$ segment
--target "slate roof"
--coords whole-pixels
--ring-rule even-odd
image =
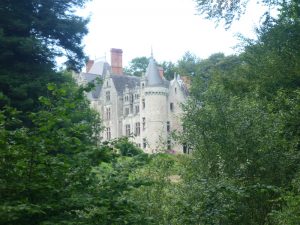
[[[93,65],[88,72],[88,73],[93,74],[103,75],[106,74],[107,70],[110,70],[110,66],[107,62],[101,61],[96,61]]]
[[[140,85],[140,79],[139,77],[124,75],[111,75],[111,77],[113,81],[118,94],[118,95],[122,95],[122,94],[125,89],[127,85],[129,89],[133,89],[138,86]]]
[[[82,72],[81,75],[84,79],[85,80],[88,82],[90,82],[94,80],[98,77],[102,77],[101,76],[97,74],[85,73]]]

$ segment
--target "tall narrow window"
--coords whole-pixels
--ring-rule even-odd
[[[111,139],[111,132],[110,127],[107,127],[106,130],[106,139],[109,140]]]
[[[147,145],[147,143],[146,138],[143,138],[143,148],[145,149]]]
[[[185,154],[189,154],[188,148],[186,143],[183,143],[183,153]]]
[[[130,124],[126,124],[125,127],[126,136],[130,136]]]
[[[106,101],[110,101],[110,91],[106,91]]]
[[[128,116],[129,114],[129,108],[127,106],[125,109],[124,115],[125,113],[125,116]]]
[[[177,92],[177,88],[175,86],[175,95]]]
[[[142,108],[145,109],[145,99],[142,99]]]
[[[138,114],[139,112],[139,105],[136,105],[135,108],[135,113]]]
[[[146,128],[146,121],[145,117],[142,118],[142,122],[143,130],[147,129]]]
[[[134,95],[132,93],[130,96],[130,102],[132,103],[134,100]]]
[[[167,140],[167,149],[170,150],[171,150],[171,140]]]
[[[136,136],[140,136],[140,122],[136,122],[138,123],[135,123],[135,134]]]
[[[170,111],[173,111],[174,109],[174,104],[172,103],[170,103]]]
[[[111,119],[111,108],[109,107],[107,108],[106,109],[106,119],[109,120]]]
[[[167,121],[167,132],[170,132],[170,121]]]

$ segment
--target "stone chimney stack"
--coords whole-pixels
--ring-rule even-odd
[[[159,73],[162,79],[164,76],[164,71],[163,67],[158,67]]]
[[[122,49],[118,49],[112,48],[111,51],[111,64],[112,74],[118,75],[122,75],[123,74],[122,61],[122,53],[123,53]]]
[[[88,60],[88,62],[86,64],[86,73],[88,73],[92,67],[94,63],[94,60]]]

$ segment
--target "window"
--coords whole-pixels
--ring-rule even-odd
[[[138,123],[135,123],[135,135],[138,136],[140,135],[140,122],[136,122]]]
[[[144,88],[145,84],[143,82],[142,84],[142,88]]]
[[[137,148],[138,146],[140,149],[141,145],[142,144],[137,144]]]
[[[106,101],[110,101],[110,91],[106,91]]]
[[[143,148],[145,149],[147,145],[147,143],[146,138],[143,138]]]
[[[106,139],[109,140],[111,139],[111,132],[110,127],[107,127],[106,130]]]
[[[129,114],[129,108],[127,106],[125,109],[124,115],[125,113],[125,116],[128,116]]]
[[[146,127],[146,120],[144,116],[142,119],[142,123],[143,129],[144,131]]]
[[[128,124],[126,124],[125,127],[126,136],[130,136],[130,125]]]
[[[177,92],[177,88],[175,86],[175,95]]]
[[[167,121],[167,132],[170,132],[170,121]]]
[[[132,93],[130,96],[130,102],[132,103],[134,101],[134,97]]]
[[[173,111],[174,109],[174,104],[172,103],[170,103],[170,111]]]
[[[125,97],[125,102],[129,102],[128,101],[129,98],[127,94]]]
[[[106,83],[107,88],[109,85],[108,80]]]
[[[142,99],[142,108],[145,109],[145,99]]]
[[[136,105],[135,108],[135,113],[138,114],[139,112],[139,105]]]
[[[171,150],[171,140],[167,140],[167,149],[170,150]]]
[[[109,120],[111,119],[111,108],[109,107],[107,108],[106,109],[106,119]]]
[[[187,144],[185,143],[183,143],[183,153],[185,154],[189,154],[189,150]]]

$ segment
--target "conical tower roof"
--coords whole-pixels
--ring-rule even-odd
[[[147,85],[152,86],[158,85],[162,85],[164,83],[162,78],[159,73],[158,66],[152,56],[149,61],[149,63],[146,71]]]

